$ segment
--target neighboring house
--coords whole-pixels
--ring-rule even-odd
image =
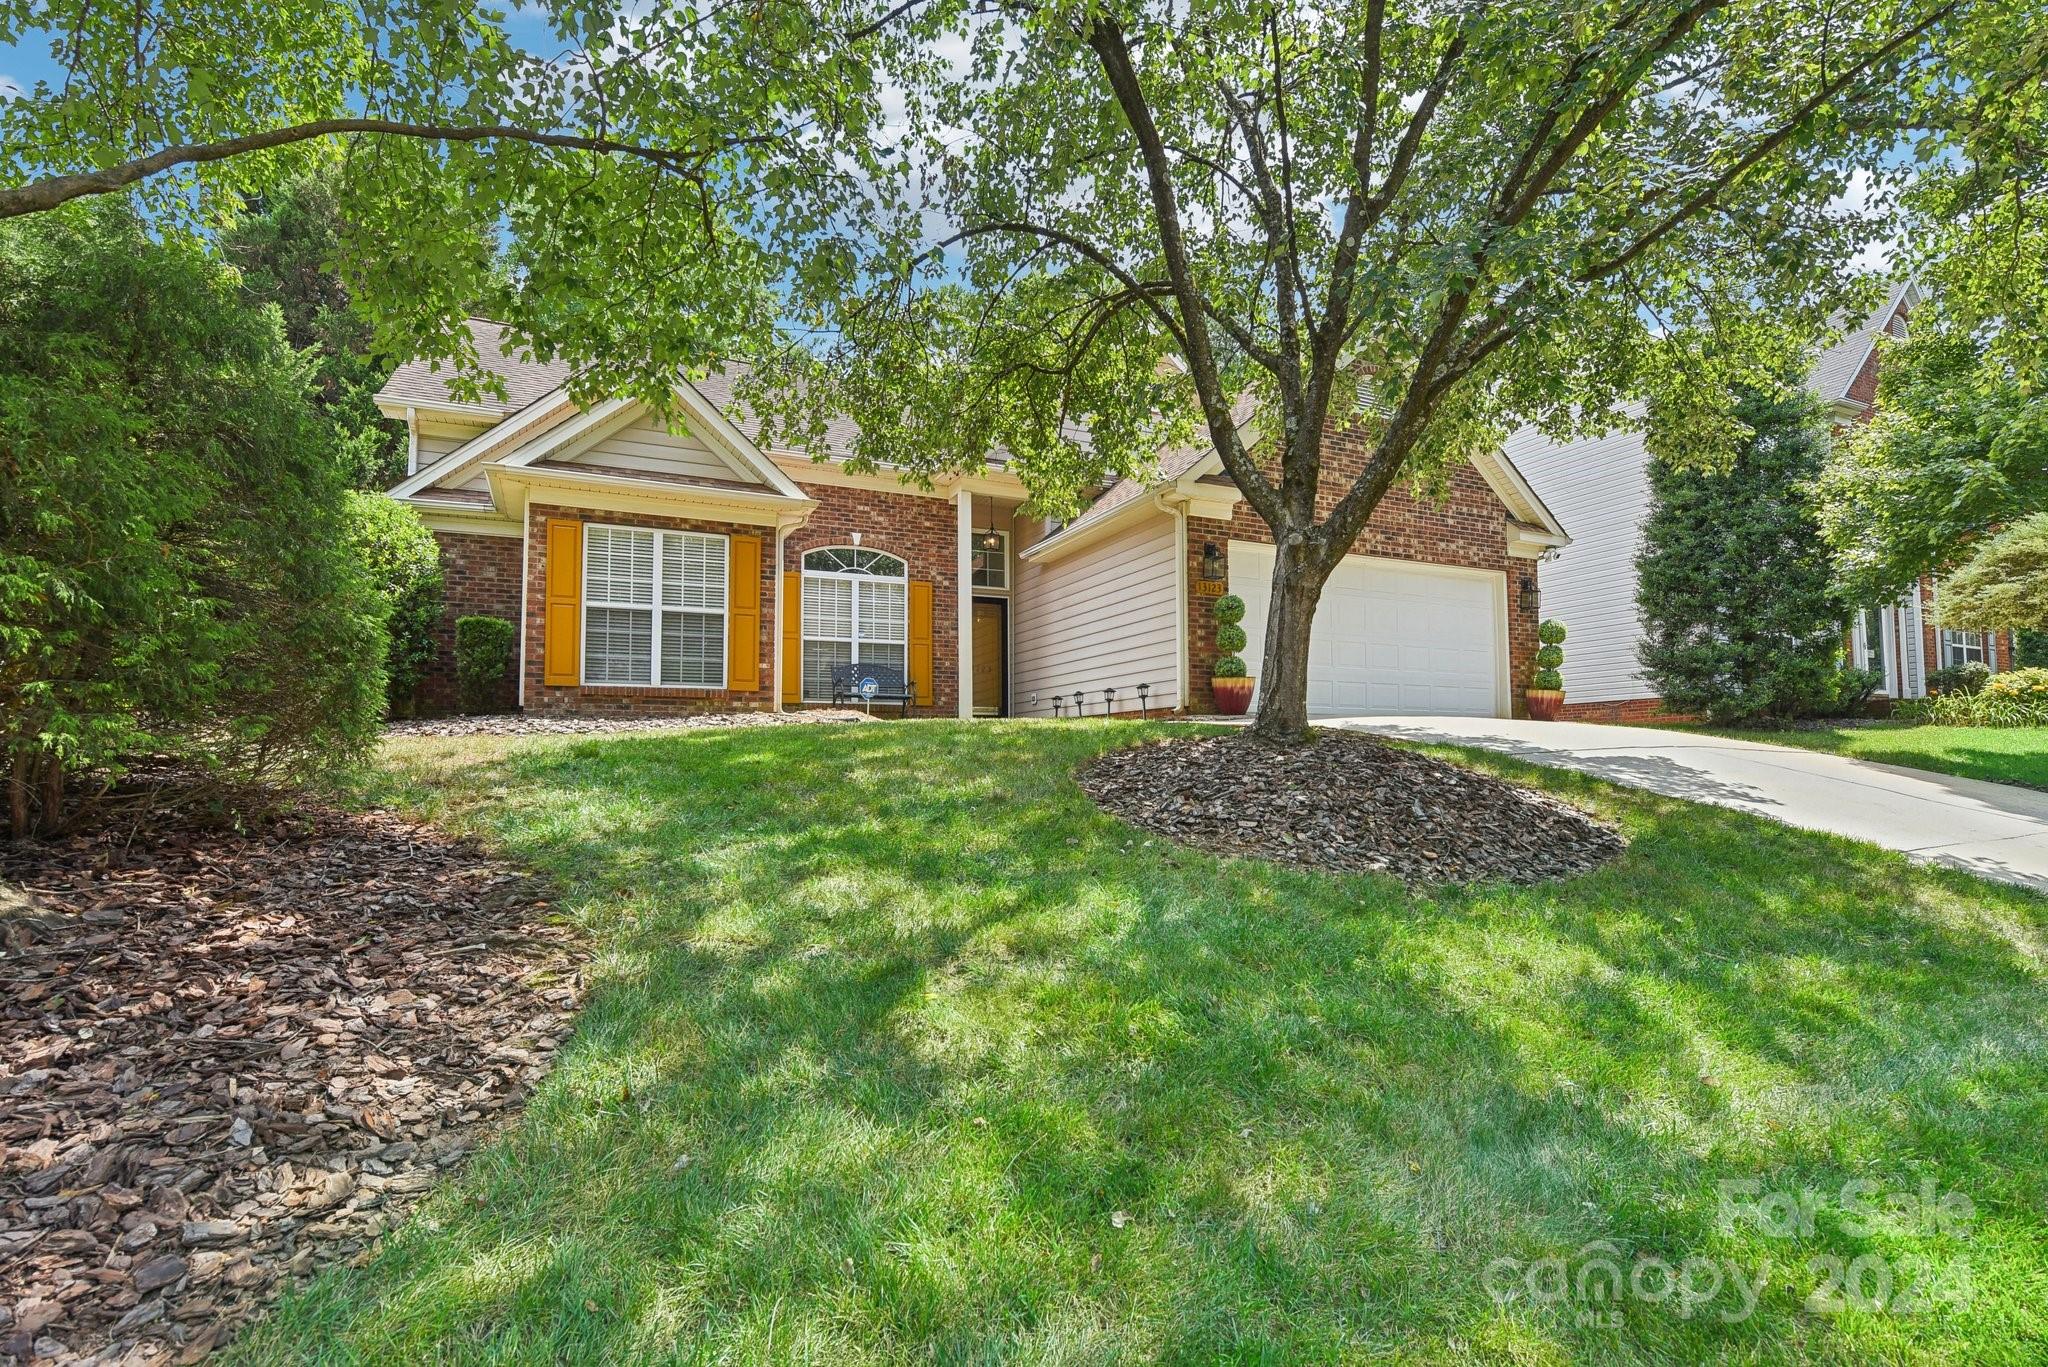
[[[1564,621],[1570,633],[1564,675],[1567,716],[1593,720],[1644,720],[1658,715],[1662,705],[1637,656],[1643,634],[1638,614],[1636,562],[1652,500],[1643,431],[1627,424],[1598,437],[1557,444],[1530,428],[1517,432],[1506,444],[1507,453],[1575,533],[1570,549],[1544,568],[1543,614]],[[1857,612],[1846,633],[1850,661],[1883,675],[1882,694],[1893,699],[1925,696],[1930,670],[1975,659],[1997,670],[2011,668],[2010,634],[1939,630],[1932,625],[1933,579],[1930,575],[1898,600]],[[1877,310],[1818,356],[1807,380],[1840,425],[1867,420],[1876,401],[1879,337],[1903,336],[1908,316],[1921,298],[1915,286],[1900,283]]]
[[[1028,491],[1001,463],[921,489],[890,472],[850,472],[851,424],[832,423],[821,458],[759,445],[759,429],[734,402],[730,370],[678,385],[675,431],[635,401],[610,400],[584,410],[566,395],[567,371],[507,351],[498,324],[471,320],[479,355],[505,381],[505,402],[460,402],[433,363],[401,365],[377,396],[381,411],[409,426],[409,475],[390,492],[419,511],[442,547],[448,606],[425,702],[442,709],[453,703],[452,622],[463,614],[494,614],[522,624],[521,644],[503,702],[537,712],[665,713],[710,708],[792,707],[827,702],[835,663],[878,660],[903,669],[916,688],[915,714],[1053,716],[1056,712],[1209,711],[1214,599],[1227,589],[1247,598],[1255,673],[1271,566],[1270,535],[1206,450],[1169,453],[1154,480],[1119,482],[1063,527],[1024,514]],[[1459,468],[1443,504],[1390,493],[1323,597],[1312,646],[1311,705],[1317,713],[1417,711],[1507,715],[1515,708],[1534,648],[1536,557],[1567,544],[1562,528],[1503,457]],[[1326,473],[1331,503],[1365,457],[1356,431],[1332,431]]]

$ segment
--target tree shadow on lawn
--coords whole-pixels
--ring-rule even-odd
[[[258,1331],[250,1352],[572,1360],[746,1356],[783,1360],[1331,1359],[1379,1350],[1431,1356],[1864,1358],[1876,1352],[2015,1352],[2043,1323],[2023,1288],[2042,1277],[2041,901],[1826,838],[1552,773],[1543,785],[1625,821],[1633,847],[1616,866],[1563,885],[1411,893],[1390,880],[1325,875],[1173,847],[1102,816],[1070,781],[1085,756],[1162,728],[1080,725],[812,728],[531,745],[453,775],[458,806],[505,851],[556,874],[599,950],[591,1002],[523,1123],[362,1270],[328,1274]],[[1932,1235],[1850,1237],[1831,1215],[1801,1241],[1722,1224],[1717,1180],[1836,1192],[1852,1176],[1907,1190],[1924,1174],[1972,1199],[1980,1215],[1967,1243]],[[1683,1316],[1675,1299],[1585,1302],[1491,1299],[1485,1278],[1493,1259],[1567,1258],[1604,1239],[1620,1260],[1715,1258],[1767,1283],[1746,1319],[1733,1286]],[[1974,1307],[1909,1316],[1807,1314],[1808,1258],[1967,1254],[1979,1285]],[[1478,766],[1527,778],[1511,760],[1472,755]]]

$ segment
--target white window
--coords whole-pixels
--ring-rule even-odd
[[[1945,630],[1941,632],[1942,665],[1949,667],[1970,663],[1981,663],[1989,667],[1992,663],[1989,650],[1989,637],[1986,633]]]
[[[804,555],[801,597],[802,627],[802,693],[805,700],[828,701],[832,694],[832,671],[837,665],[864,661],[891,665],[907,674],[907,566],[899,557],[849,546],[810,551]]]
[[[973,588],[1007,590],[1008,533],[997,531],[983,531],[975,533],[972,547],[971,584]]]
[[[587,684],[722,688],[726,685],[725,662],[728,544],[724,536],[591,525],[585,527],[583,681]]]

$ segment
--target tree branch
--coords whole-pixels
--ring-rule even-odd
[[[1183,354],[1194,380],[1213,443],[1241,493],[1270,525],[1282,523],[1277,491],[1244,450],[1231,417],[1231,402],[1223,391],[1208,326],[1207,300],[1194,280],[1167,153],[1133,65],[1123,31],[1114,21],[1104,18],[1093,21],[1086,30],[1086,40],[1096,53],[1120,108],[1136,137],[1146,168],[1165,264],[1184,325]]]
[[[94,172],[47,177],[18,187],[0,188],[0,219],[46,211],[79,198],[118,192],[150,176],[176,166],[211,163],[250,153],[334,135],[365,134],[444,142],[514,141],[552,148],[640,158],[700,185],[705,154],[682,152],[604,137],[548,132],[511,125],[439,125],[375,118],[335,118],[315,121],[206,143],[176,145]],[[719,151],[762,141],[757,139],[736,139],[721,145]]]

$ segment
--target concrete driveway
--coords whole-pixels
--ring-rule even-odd
[[[1796,827],[1844,835],[1904,853],[1916,861],[1950,865],[1982,876],[2048,891],[2048,793],[1764,743],[1650,728],[1472,718],[1375,716],[1322,720],[1317,725],[1373,732],[1412,741],[1463,744],[1494,750],[1536,764],[1577,770],[1628,786],[1763,815]]]

